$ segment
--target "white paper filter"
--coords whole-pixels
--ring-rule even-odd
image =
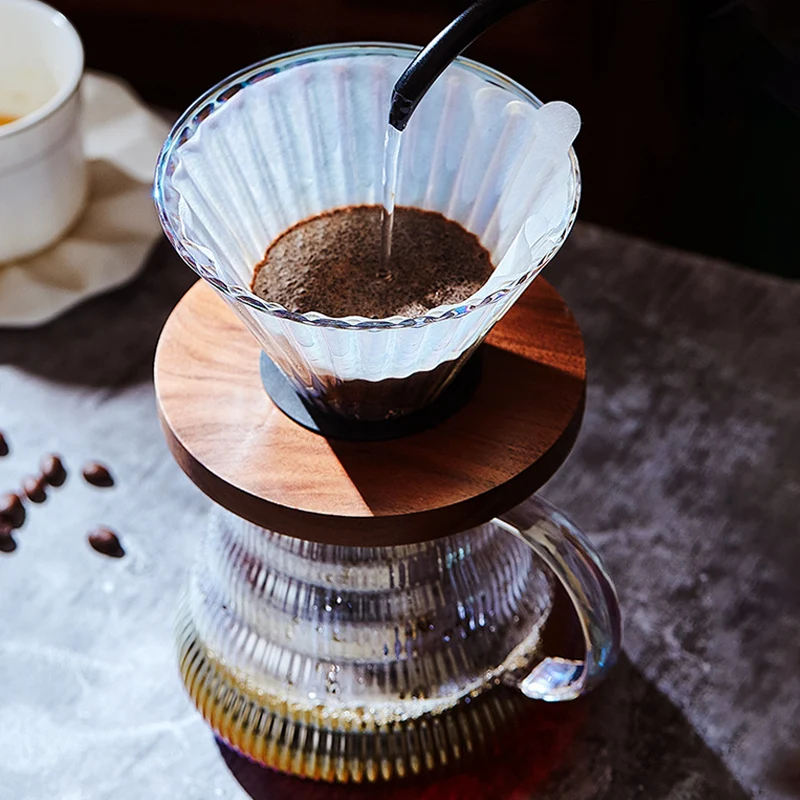
[[[541,104],[522,88],[486,68],[461,59],[449,67],[421,102],[403,135],[397,203],[439,212],[475,233],[492,255],[496,270],[480,291],[461,304],[440,307],[412,320],[395,317],[380,323],[355,316],[335,320],[316,313],[301,315],[255,297],[248,289],[254,268],[271,242],[294,223],[331,208],[381,203],[383,147],[392,85],[416,52],[410,48],[349,46],[314,49],[257,66],[208,96],[176,126],[162,153],[156,192],[165,230],[186,260],[223,293],[265,350],[309,400],[325,405],[325,386],[355,379],[402,378],[460,358],[473,350],[559,248],[574,221],[580,191],[577,164],[571,146],[581,124],[576,111],[566,103]],[[430,401],[453,375],[444,375],[417,397],[398,398],[390,414],[404,413]],[[370,417],[384,413],[356,408],[336,408],[342,413]]]

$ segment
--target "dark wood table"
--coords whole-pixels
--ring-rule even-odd
[[[222,798],[456,797],[665,800],[800,796],[800,542],[798,531],[800,392],[797,351],[800,286],[685,253],[672,251],[581,224],[547,273],[572,306],[584,331],[590,361],[586,419],[574,453],[542,493],[569,511],[597,543],[618,583],[625,620],[625,652],[611,679],[591,697],[565,705],[532,705],[531,714],[500,754],[435,783],[357,790],[304,783],[255,767],[219,745],[183,694],[172,651],[172,626],[178,591],[203,530],[209,503],[184,477],[167,452],[156,418],[151,374],[155,344],[164,319],[194,278],[163,243],[155,250],[144,274],[132,285],[83,305],[46,327],[25,332],[0,330],[0,427],[8,436],[12,452],[0,461],[0,489],[14,489],[48,451],[63,455],[69,480],[41,506],[31,506],[15,552],[0,555],[0,798],[203,800]],[[98,523],[117,529],[129,554],[118,561],[91,551],[84,535]],[[118,483],[111,489],[92,488],[79,477],[81,465],[92,458],[109,463]]]

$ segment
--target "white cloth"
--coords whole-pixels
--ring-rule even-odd
[[[90,188],[88,204],[76,225],[58,242],[49,249],[29,258],[0,266],[0,327],[31,327],[45,323],[85,299],[128,282],[142,269],[148,252],[161,233],[151,194],[154,168],[158,153],[169,130],[169,125],[145,106],[126,84],[109,76],[89,72],[84,77],[82,85],[84,148],[88,164]]]

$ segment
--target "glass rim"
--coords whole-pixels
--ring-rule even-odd
[[[267,58],[236,71],[209,89],[185,110],[172,127],[160,151],[156,165],[153,195],[160,223],[167,238],[183,261],[228,299],[271,316],[317,327],[363,330],[376,330],[423,326],[443,320],[462,317],[476,310],[499,302],[523,285],[530,283],[558,251],[574,226],[581,195],[581,180],[577,156],[572,145],[568,151],[573,189],[565,224],[545,256],[520,275],[511,277],[499,288],[487,294],[480,294],[487,284],[461,303],[439,305],[418,316],[411,317],[395,316],[379,319],[353,315],[335,318],[316,311],[295,312],[276,302],[263,300],[247,287],[225,281],[214,266],[199,263],[184,244],[184,239],[176,225],[177,209],[171,208],[164,191],[170,177],[169,168],[178,149],[193,136],[196,128],[210,115],[249,83],[266,79],[277,72],[304,64],[347,56],[353,57],[382,54],[412,58],[419,53],[419,47],[405,44],[371,41],[316,45],[287,52]],[[543,105],[542,101],[522,85],[500,72],[469,58],[460,56],[450,65],[464,69],[508,91],[537,108]]]

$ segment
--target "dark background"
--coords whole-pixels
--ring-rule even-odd
[[[466,53],[514,77],[545,100],[564,99],[577,106],[585,123],[576,145],[585,181],[581,218],[684,248],[726,258],[759,270],[797,277],[800,248],[800,27],[800,2],[793,0],[546,0],[515,13],[474,44]],[[369,39],[424,44],[468,3],[464,0],[406,0],[388,3],[359,0],[51,0],[75,23],[85,42],[88,66],[124,76],[150,102],[180,111],[227,74],[269,55],[312,44]]]

